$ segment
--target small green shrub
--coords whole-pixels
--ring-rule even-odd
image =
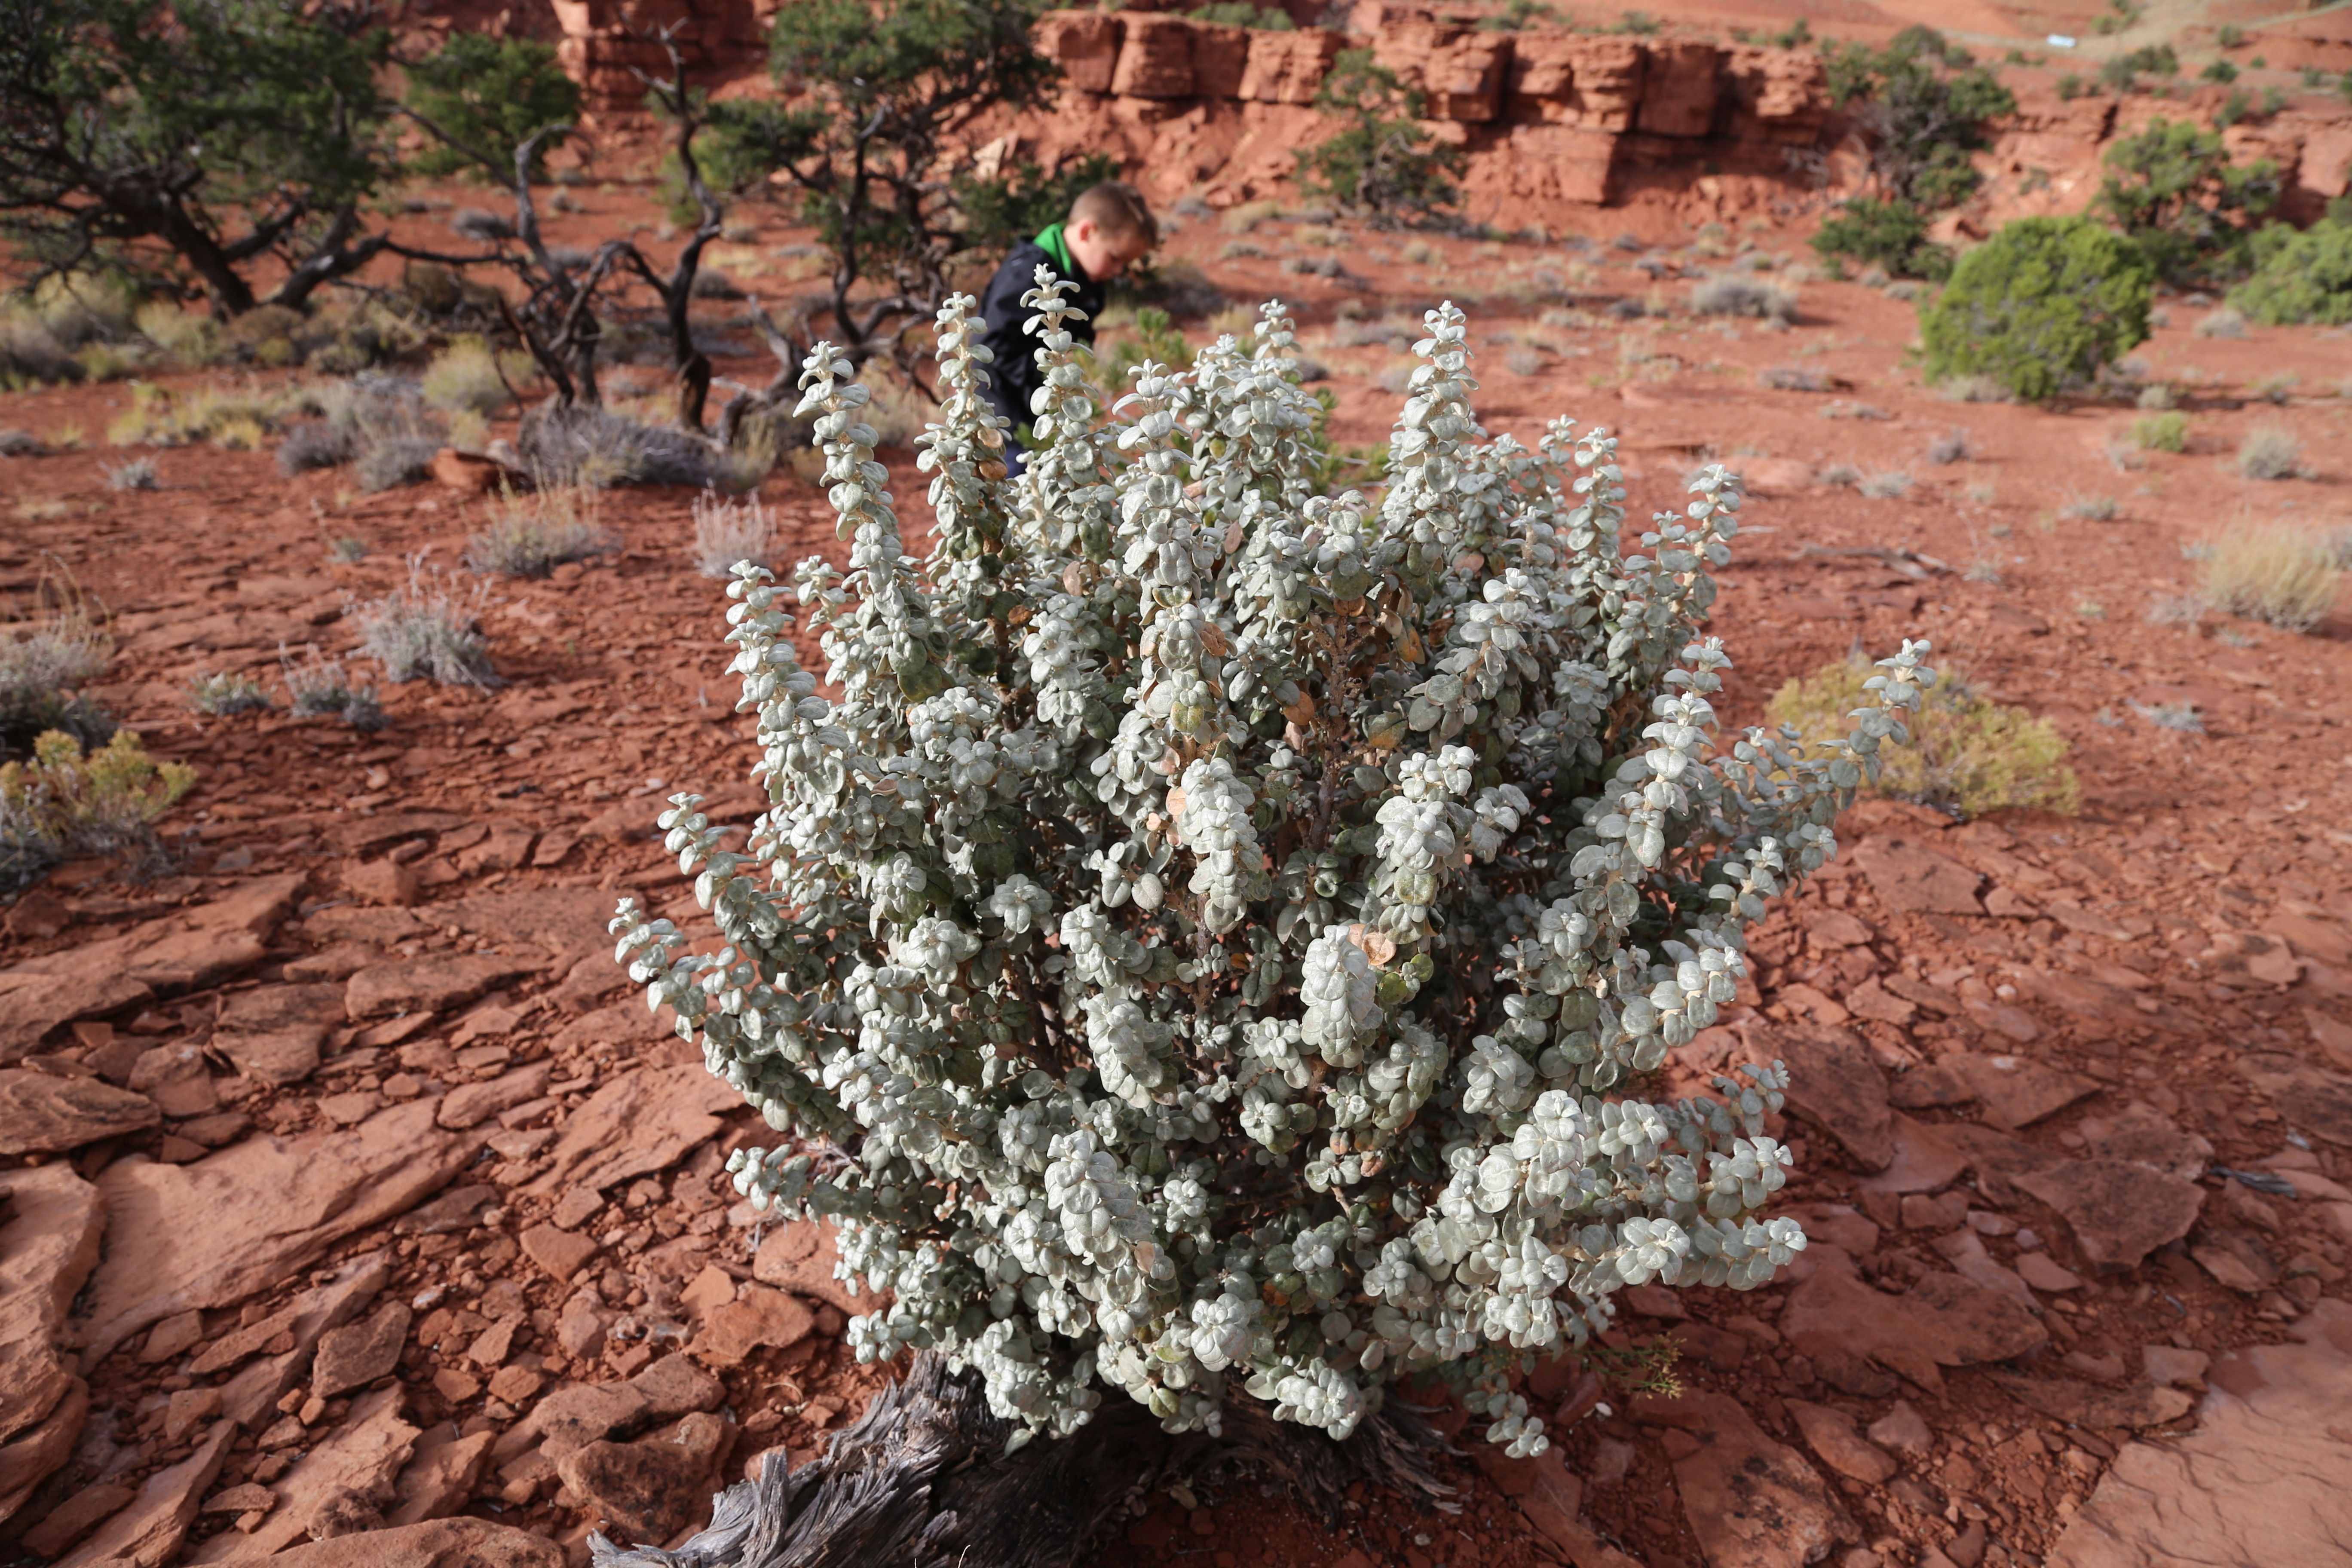
[[[488,153],[505,169],[511,169],[515,151],[530,136],[553,127],[577,124],[582,102],[581,89],[563,70],[553,45],[528,38],[496,38],[479,32],[456,31],[435,55],[405,66],[408,108],[451,135]],[[482,173],[474,160],[436,136],[412,163],[419,173],[435,177]],[[545,179],[544,157],[563,142],[563,132],[544,135],[533,152],[532,179]]]
[[[2119,92],[2136,90],[2140,75],[2156,75],[2168,78],[2178,76],[2179,68],[2177,55],[2170,46],[2158,44],[2144,47],[2113,58],[2102,64],[2097,78],[2101,84]]]
[[[2081,793],[2077,776],[2062,762],[2069,747],[2053,725],[2019,708],[2000,706],[1951,669],[1908,722],[1915,745],[1888,751],[1875,790],[1882,795],[1927,804],[1972,817],[2004,808],[2042,808],[2070,816],[2079,808]],[[1816,732],[1870,700],[1865,684],[1875,671],[1867,663],[1842,659],[1779,689],[1766,710],[1769,721]]]
[[[2284,224],[2273,224],[2255,231],[2250,240],[2251,276],[2228,295],[2231,306],[2266,326],[2305,324],[2334,326],[2352,325],[2352,218],[2327,217],[2304,231]]]
[[[2153,269],[2139,248],[2095,221],[2081,217],[2032,217],[2017,220],[1960,258],[1941,295],[1921,313],[1927,372],[1931,381],[1979,374],[1993,376],[2013,396],[2032,400],[2051,398],[2071,383],[2087,380],[2147,338]]]
[[[1476,25],[1481,30],[1506,32],[1564,28],[1570,20],[1545,0],[1508,0],[1503,8],[1480,19]],[[1287,13],[1282,13],[1286,24]]]
[[[1856,198],[1844,203],[1818,230],[1810,243],[1825,258],[1845,258],[1860,265],[1880,268],[1889,274],[1939,281],[1948,277],[1954,260],[1951,249],[1928,240],[1927,217],[1908,202]]]
[[[1427,99],[1420,89],[1405,88],[1394,73],[1375,63],[1370,49],[1341,52],[1316,94],[1316,108],[1343,121],[1343,130],[1326,142],[1297,153],[1300,182],[1308,190],[1390,217],[1429,214],[1453,205],[1459,195],[1455,182],[1467,163],[1462,150],[1435,141],[1422,124]]]
[[[1832,101],[1855,114],[1872,139],[1873,165],[1888,204],[1927,215],[1966,201],[1981,182],[1971,155],[1990,146],[1987,124],[2015,113],[2015,97],[1996,75],[1934,30],[1917,25],[1905,28],[1881,50],[1851,44],[1824,51]]]
[[[1246,0],[1217,0],[1213,3],[1193,8],[1185,14],[1197,21],[1273,31],[1292,31],[1297,27],[1292,16],[1279,7],[1254,5]],[[1553,16],[1552,8],[1538,0],[1514,0],[1514,5],[1526,15]]]
[[[105,746],[86,752],[83,742],[70,732],[51,730],[37,738],[30,760],[0,764],[0,855],[44,854],[53,857],[100,854],[155,844],[153,826],[194,784],[195,771],[184,763],[152,761],[136,732],[118,731]]]
[[[2185,449],[2188,423],[2186,415],[2174,411],[2148,415],[2135,421],[2131,428],[2133,444],[2140,449],[2179,453]]]
[[[2335,549],[2329,541],[2286,523],[2235,527],[2214,541],[2200,561],[2199,584],[2202,600],[2216,609],[2295,632],[2307,631],[2330,614],[2343,574],[2336,564]]]

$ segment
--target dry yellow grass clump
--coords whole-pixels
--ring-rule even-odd
[[[2342,574],[2336,563],[2336,549],[2326,541],[2290,523],[2275,522],[2264,525],[2239,524],[2221,535],[2201,556],[2199,590],[2211,607],[2295,632],[2306,631],[2323,620],[2333,608]]]
[[[2006,807],[2037,807],[2071,815],[2080,807],[2081,789],[2074,771],[2063,763],[2069,744],[2052,724],[2019,708],[2001,706],[1966,683],[1958,670],[1948,670],[1907,722],[1916,744],[1911,747],[1886,746],[1876,792],[1975,816]],[[1790,681],[1776,693],[1766,710],[1769,721],[1817,735],[1870,700],[1864,686],[1874,670],[1865,662],[1850,658],[1827,665],[1809,678]]]

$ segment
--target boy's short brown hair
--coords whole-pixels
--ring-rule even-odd
[[[1067,218],[1071,224],[1089,219],[1108,233],[1124,238],[1139,238],[1148,245],[1156,244],[1159,235],[1157,222],[1142,195],[1134,186],[1124,181],[1109,181],[1097,184],[1079,195],[1073,203]]]

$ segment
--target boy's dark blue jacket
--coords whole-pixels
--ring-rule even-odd
[[[1034,358],[1040,339],[1023,328],[1038,314],[1019,302],[1035,286],[1034,270],[1042,264],[1077,286],[1063,296],[1087,317],[1066,322],[1068,331],[1077,342],[1093,344],[1096,321],[1105,307],[1106,286],[1087,279],[1066,246],[1062,225],[1056,223],[1033,239],[1017,245],[996,272],[981,299],[980,314],[988,326],[982,340],[992,352],[990,400],[1016,427],[1032,423],[1031,397],[1043,383]]]

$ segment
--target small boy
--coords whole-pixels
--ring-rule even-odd
[[[1050,226],[1034,239],[1017,245],[992,278],[981,300],[980,313],[987,327],[983,341],[992,353],[988,395],[997,410],[1018,428],[1032,422],[1031,398],[1043,383],[1034,357],[1040,339],[1024,329],[1038,313],[1020,301],[1035,285],[1035,268],[1042,264],[1077,286],[1063,296],[1087,318],[1067,323],[1073,339],[1091,345],[1097,320],[1105,307],[1107,284],[1153,248],[1158,237],[1157,223],[1139,191],[1126,182],[1111,181],[1093,186],[1076,198],[1066,221]],[[1019,448],[1008,448],[1009,467],[1017,473],[1021,467]]]

